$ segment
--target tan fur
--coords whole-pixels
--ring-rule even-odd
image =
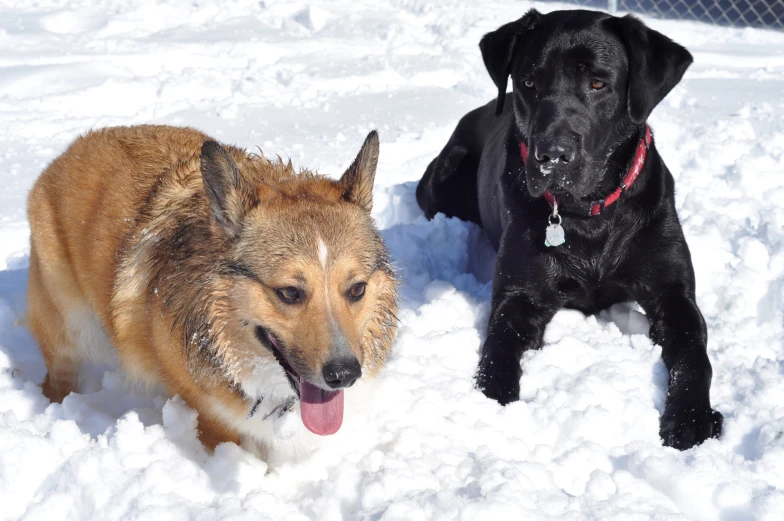
[[[196,130],[158,126],[103,128],[78,139],[42,173],[29,195],[31,237],[29,296],[29,326],[41,347],[49,371],[42,388],[51,401],[60,401],[75,388],[79,366],[84,358],[101,356],[101,345],[111,343],[128,373],[141,381],[164,384],[171,394],[180,394],[199,414],[201,440],[208,446],[255,435],[251,427],[239,429],[257,398],[253,389],[270,387],[269,408],[292,391],[286,388],[284,371],[255,335],[259,324],[273,332],[283,344],[286,359],[304,379],[316,378],[328,356],[337,331],[362,365],[365,375],[381,368],[396,331],[396,285],[383,244],[369,215],[378,146],[374,132],[342,179],[336,182],[235,148],[214,145],[212,155],[202,161],[202,146],[209,138]],[[289,286],[304,287],[306,297],[300,305],[284,304],[275,290]],[[356,282],[367,282],[364,298],[355,303],[346,299],[347,292]]]

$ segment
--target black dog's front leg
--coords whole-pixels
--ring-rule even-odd
[[[707,334],[705,323],[693,297],[682,291],[675,290],[663,293],[643,305],[652,323],[650,333],[651,340],[661,346],[663,361],[669,372],[670,378],[664,412],[660,421],[660,435],[665,445],[684,450],[701,443],[707,439],[720,436],[724,416],[711,408],[709,393],[712,375],[712,368],[706,352]]]
[[[547,259],[534,253],[521,251],[525,232],[515,230],[510,227],[501,238],[493,283],[493,295],[487,337],[483,345],[476,380],[477,387],[488,397],[496,400],[503,405],[519,399],[519,382],[522,372],[520,363],[524,352],[531,349],[539,349],[542,345],[545,328],[560,307],[555,289],[551,287]]]
[[[476,380],[477,388],[490,398],[496,400],[503,405],[519,399],[519,381],[522,373],[521,360],[523,353],[530,349],[539,349],[542,345],[545,328],[556,312],[553,307],[537,303],[526,294],[509,292],[502,290],[502,294],[494,294],[491,315],[488,327],[488,334],[482,349]]]

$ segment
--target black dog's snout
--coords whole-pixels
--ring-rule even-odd
[[[329,387],[334,389],[348,387],[352,385],[362,375],[361,366],[356,358],[344,358],[328,362],[323,369],[323,376],[326,383]]]
[[[572,143],[562,139],[542,139],[537,142],[535,148],[535,157],[538,162],[558,162],[567,163],[575,160],[577,150],[576,143]]]

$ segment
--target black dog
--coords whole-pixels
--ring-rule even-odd
[[[695,301],[695,281],[690,255],[674,206],[674,180],[657,151],[645,121],[653,109],[680,80],[692,60],[689,51],[630,16],[620,18],[597,12],[574,10],[541,14],[533,9],[520,18],[483,37],[480,47],[486,68],[498,88],[498,99],[465,115],[439,156],[431,162],[417,188],[417,201],[429,219],[438,212],[481,224],[498,251],[490,320],[475,382],[485,395],[504,404],[519,399],[520,361],[524,351],[542,347],[544,329],[559,308],[570,307],[591,314],[620,301],[635,300],[643,307],[651,323],[650,338],[662,347],[662,357],[671,377],[659,432],[665,444],[684,450],[720,434],[723,416],[711,408],[709,394],[712,371],[706,351],[707,335],[705,323]],[[513,93],[505,94],[508,76],[513,80]]]

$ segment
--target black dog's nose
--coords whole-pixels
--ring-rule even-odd
[[[353,358],[344,358],[328,362],[323,369],[323,376],[326,383],[329,387],[334,389],[348,387],[352,385],[362,375],[361,367],[357,359]]]
[[[535,149],[535,157],[538,162],[560,162],[567,163],[573,161],[576,156],[576,145],[560,139],[542,139],[537,142]]]

